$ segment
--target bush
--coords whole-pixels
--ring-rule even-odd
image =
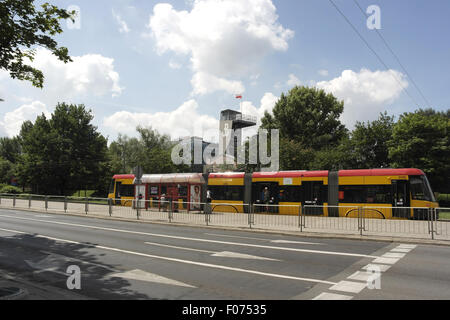
[[[445,208],[449,208],[450,206],[450,194],[439,194],[437,198],[438,203],[439,201],[439,206]]]
[[[0,193],[19,194],[22,193],[22,189],[18,187],[9,185],[5,185],[7,186],[2,186],[0,190]]]

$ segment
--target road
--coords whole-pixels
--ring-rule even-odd
[[[23,299],[158,299],[181,300],[264,300],[360,299],[450,299],[450,247],[446,246],[362,240],[315,238],[268,233],[121,221],[13,210],[0,209],[0,272],[2,276],[0,287],[13,286],[26,289]],[[81,276],[77,290],[76,273],[67,272],[69,265],[79,269]]]

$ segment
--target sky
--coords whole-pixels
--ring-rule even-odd
[[[448,109],[450,105],[450,43],[449,39],[450,23],[450,2],[446,0],[356,0],[365,12],[372,4],[379,7],[379,29],[368,28],[375,17],[373,10],[364,16],[354,0],[170,0],[165,2],[154,0],[62,0],[50,2],[63,8],[80,10],[76,22],[61,21],[64,32],[55,38],[59,45],[67,47],[74,62],[66,64],[59,61],[46,49],[38,48],[32,65],[43,71],[45,76],[44,89],[35,88],[28,82],[11,79],[6,71],[0,70],[0,130],[0,136],[16,136],[24,120],[34,121],[41,113],[50,115],[58,102],[83,104],[94,113],[94,125],[111,142],[120,134],[137,137],[136,125],[151,127],[174,138],[193,135],[215,140],[211,132],[218,129],[220,110],[235,109],[261,118],[265,111],[271,111],[280,95],[287,92],[296,85],[314,86],[331,93],[344,102],[344,111],[340,120],[350,129],[359,121],[375,120],[382,111],[395,116],[421,108]],[[383,37],[400,61],[401,66],[378,35]],[[361,39],[346,19],[355,27],[366,42]],[[369,49],[366,43],[376,52],[379,58]],[[332,2],[336,5],[346,18],[341,15]],[[240,93],[243,100],[235,98]]]

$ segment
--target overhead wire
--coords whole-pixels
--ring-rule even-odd
[[[384,44],[390,52],[394,57],[404,72],[411,81],[429,108],[431,108],[431,105],[428,100],[425,96],[412,77],[401,62],[399,58],[392,49],[381,33],[376,27],[375,29],[374,29]],[[358,7],[364,16],[367,18],[368,16],[356,0],[353,0],[354,2]]]
[[[357,29],[347,17],[339,8],[334,2],[333,0],[329,0],[329,1],[338,12],[346,21],[365,44],[369,49],[377,58],[380,62],[386,69],[387,71],[391,71],[391,70],[379,55],[372,47],[368,42]],[[419,109],[421,107],[420,106],[416,100],[403,85],[396,75],[392,72],[389,72],[398,83],[400,87],[409,97],[415,104]]]

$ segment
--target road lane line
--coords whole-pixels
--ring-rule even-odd
[[[226,237],[235,238],[246,239],[263,241],[267,242],[268,241],[274,243],[287,243],[298,244],[317,245],[323,245],[323,243],[307,242],[294,241],[286,240],[274,240],[258,238],[251,237],[237,236],[226,235],[220,234],[208,233],[204,233],[205,235],[209,235],[221,237]]]
[[[108,231],[141,235],[148,236],[167,238],[182,240],[195,241],[240,246],[262,248],[268,249],[290,251],[317,254],[333,255],[366,258],[379,258],[379,257],[371,255],[342,252],[327,251],[304,249],[284,247],[269,246],[263,245],[259,245],[244,243],[229,242],[207,239],[192,238],[159,234],[150,233],[127,230],[94,226],[79,224],[61,222],[19,217],[10,216],[4,215],[0,215],[0,217],[12,218],[14,219],[25,220],[41,222],[52,224],[66,225],[70,226],[101,230]]]
[[[240,253],[225,251],[220,252],[218,251],[213,251],[203,250],[191,248],[176,246],[163,244],[150,242],[144,242],[147,244],[157,246],[172,248],[182,250],[192,251],[206,253],[210,254],[215,257],[225,257],[232,258],[251,259],[260,260],[277,261],[281,261],[281,260],[258,256]]]
[[[182,247],[170,245],[156,243],[150,242],[145,242],[146,244],[163,247],[178,249],[183,250],[198,252],[212,254],[216,253],[216,251],[211,251],[198,249]]]
[[[327,293],[325,292],[320,294],[311,300],[350,300],[354,297],[351,296],[338,294],[331,293]]]
[[[100,249],[122,253],[149,258],[159,259],[162,260],[187,264],[205,267],[245,273],[253,274],[275,278],[317,283],[333,285],[337,284],[334,282],[317,279],[307,278],[285,275],[271,273],[254,270],[232,267],[215,264],[205,263],[189,260],[168,257],[155,255],[110,247],[98,245],[90,244],[86,244],[70,240],[63,239],[59,239],[43,235],[35,234],[31,234],[26,232],[15,230],[7,230],[23,234],[29,234],[38,237],[46,238],[57,241],[61,241],[73,243],[85,246],[87,247]]]

